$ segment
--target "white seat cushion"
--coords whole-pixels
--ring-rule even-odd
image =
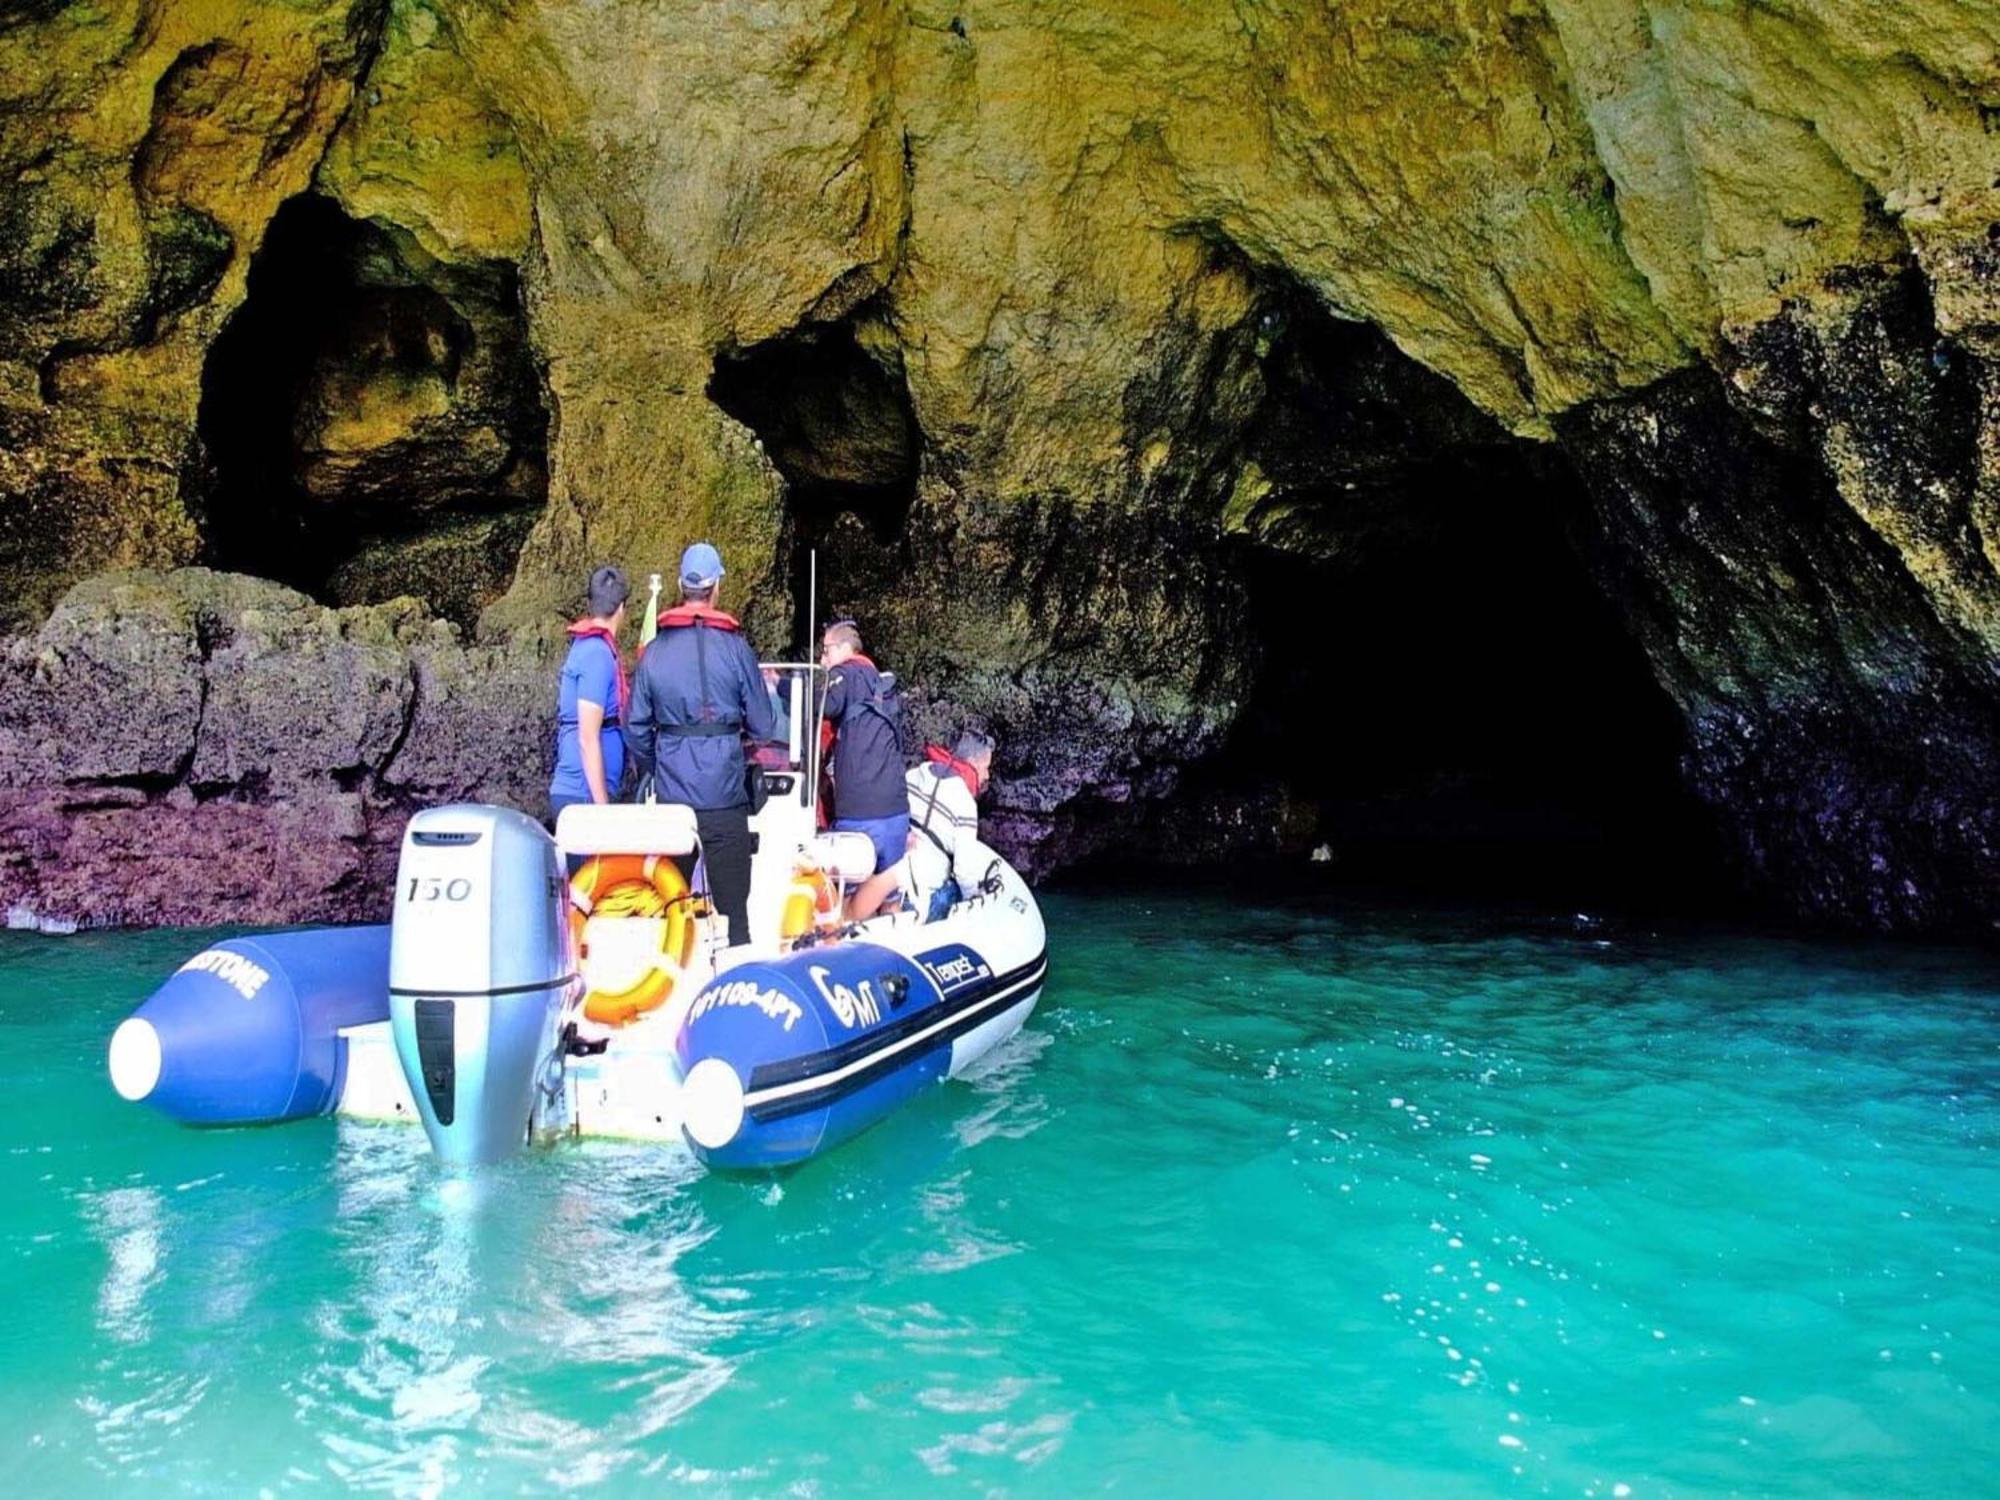
[[[577,804],[564,808],[557,820],[556,841],[564,853],[579,856],[614,854],[652,854],[678,856],[692,852],[697,842],[695,812],[684,804],[654,804]]]
[[[865,833],[851,831],[817,833],[806,847],[807,856],[822,869],[832,874],[844,884],[853,885],[867,879],[874,872],[875,852],[873,843]]]

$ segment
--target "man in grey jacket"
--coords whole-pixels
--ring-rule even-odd
[[[898,886],[934,921],[945,913],[962,892],[979,886],[997,856],[977,838],[977,797],[989,783],[995,743],[984,734],[969,730],[959,736],[951,751],[935,745],[926,747],[924,763],[908,771],[905,780],[910,828],[905,858],[858,886],[848,908],[855,921],[873,916]]]
[[[751,839],[744,739],[756,744],[772,738],[774,729],[769,696],[757,659],[734,618],[715,607],[723,569],[717,549],[705,542],[689,546],[681,560],[681,604],[659,615],[659,632],[642,655],[632,690],[627,738],[642,776],[649,778],[660,801],[687,805],[695,811],[714,906],[726,918],[731,946],[749,941],[748,900],[751,881]]]

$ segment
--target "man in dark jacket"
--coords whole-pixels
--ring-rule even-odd
[[[862,651],[862,640],[853,621],[836,621],[823,632],[821,662],[828,672],[822,715],[835,732],[830,765],[835,830],[865,832],[874,846],[877,873],[895,864],[905,854],[910,826],[905,777],[906,755],[902,706],[892,674],[882,674]]]
[[[774,730],[767,690],[756,658],[734,618],[715,607],[723,570],[717,549],[702,541],[687,548],[680,567],[681,604],[659,615],[659,632],[641,657],[631,692],[628,738],[635,762],[662,802],[686,804],[695,811],[714,904],[726,919],[731,945],[749,941],[747,907],[751,878],[751,842],[743,737],[768,741]]]

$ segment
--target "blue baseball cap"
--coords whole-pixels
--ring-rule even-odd
[[[680,562],[680,581],[684,586],[692,588],[711,588],[725,575],[722,561],[716,548],[708,542],[698,542],[686,548]]]

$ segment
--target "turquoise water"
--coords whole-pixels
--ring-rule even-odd
[[[676,1153],[611,1145],[570,1146],[467,1179],[440,1175],[413,1131],[325,1123],[194,1133],[117,1100],[102,1077],[102,1046],[115,1021],[200,940],[189,933],[0,938],[0,1019],[10,1084],[0,1167],[0,1404],[11,1494],[534,1492],[596,1485],[618,1493],[1148,1495],[1878,1495],[2000,1493],[2000,1162],[2000,1009],[1993,970],[1978,955],[1616,932],[1527,919],[1230,909],[1213,900],[1066,896],[1048,902],[1055,973],[1041,1012],[981,1081],[947,1086],[835,1155],[777,1181],[709,1178]]]

